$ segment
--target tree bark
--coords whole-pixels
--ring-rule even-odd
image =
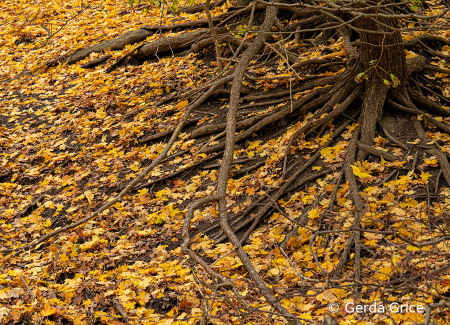
[[[377,19],[365,18],[360,19],[357,24],[358,29],[365,30],[360,32],[360,37],[361,45],[358,65],[362,68],[363,74],[358,76],[365,80],[366,92],[361,109],[362,109],[360,118],[361,132],[360,142],[365,145],[371,146],[375,135],[377,123],[383,114],[383,110],[385,102],[388,97],[395,97],[399,96],[409,98],[407,90],[408,85],[406,61],[401,35],[399,29],[399,21],[392,19],[378,17]],[[367,154],[366,150],[362,149],[358,151],[357,160],[363,160]]]

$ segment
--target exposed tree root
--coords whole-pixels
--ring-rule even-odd
[[[87,57],[92,53],[96,53],[100,52],[109,48],[112,50],[120,50],[124,48],[128,45],[140,42],[144,40],[149,36],[150,36],[154,33],[156,29],[150,30],[142,29],[138,29],[138,30],[125,33],[117,38],[110,40],[84,48],[80,50],[75,51],[66,61],[67,64],[73,64]]]
[[[120,50],[124,48],[128,45],[134,44],[143,41],[148,37],[159,31],[178,30],[183,30],[195,27],[199,28],[208,27],[208,19],[202,20],[195,20],[185,23],[174,25],[167,25],[143,26],[137,30],[128,32],[114,39],[102,42],[76,51],[68,58],[64,62],[68,64],[73,64],[87,57],[92,53],[96,53],[101,52],[109,48],[112,50]],[[220,23],[220,26],[233,17],[250,12],[251,6],[235,11],[230,11],[212,19],[213,23]],[[264,5],[258,5],[256,10],[260,10],[264,8]],[[152,52],[153,48],[147,46],[148,52]],[[138,54],[140,55],[144,54],[146,50],[144,50]]]
[[[155,180],[153,180],[135,187],[133,190],[138,190],[142,188],[147,187],[164,180],[172,178],[186,171],[194,168],[204,163],[205,162],[215,158],[222,154],[222,152],[218,152],[218,153],[211,154],[211,155],[194,164],[191,165],[180,169],[167,175],[161,177]]]
[[[232,44],[236,46],[241,46],[241,44],[243,49],[244,49],[248,48],[249,44],[248,42],[243,42],[231,34],[229,33],[225,33],[227,34],[219,35],[218,38],[218,42],[223,43],[227,43]],[[209,37],[201,40],[197,40],[193,45],[192,43],[191,50],[194,52],[200,52],[202,49],[210,47],[210,46],[215,44],[213,37]]]
[[[309,131],[313,131],[322,125],[327,123],[338,116],[346,110],[350,105],[359,95],[361,88],[357,87],[347,98],[347,96],[352,87],[348,86],[341,91],[335,93],[323,108],[317,110],[313,117],[312,116],[312,121],[308,123],[299,129],[291,138],[287,146],[284,158],[283,169],[283,173],[286,173],[287,165],[287,161],[288,153],[292,144],[300,134]],[[328,113],[333,109],[333,106],[345,98],[345,99],[332,113]],[[323,118],[320,117],[326,114]]]
[[[163,138],[173,133],[176,127],[174,127],[166,130],[152,135],[146,136],[140,139],[138,139],[138,143],[141,144],[150,141]],[[191,119],[185,123],[185,127],[189,126],[190,125],[198,123],[201,119]]]
[[[40,196],[25,207],[17,216],[19,218],[21,218],[26,215],[28,211],[39,203],[39,202],[49,193],[45,192],[40,195]]]
[[[214,133],[223,131],[226,127],[227,123],[220,123],[222,124],[212,125],[208,125],[202,126],[196,129],[191,132],[191,137],[193,138],[197,138],[206,135]],[[264,118],[268,114],[262,114],[264,115],[260,115],[249,118],[246,119],[237,123],[236,127],[237,131],[248,127],[253,125],[257,122]]]
[[[256,38],[245,52],[236,67],[231,88],[229,109],[228,109],[226,130],[225,149],[217,184],[217,194],[211,197],[197,201],[189,207],[195,209],[205,203],[218,200],[219,206],[220,225],[222,230],[232,243],[236,250],[238,255],[253,281],[268,303],[274,308],[292,324],[302,324],[299,320],[288,312],[273,295],[253,266],[248,256],[243,249],[241,244],[235,233],[230,227],[228,223],[226,200],[226,196],[227,182],[230,175],[230,169],[233,159],[235,139],[237,110],[240,97],[240,90],[243,76],[247,66],[254,56],[261,48],[267,36],[266,32],[270,30],[276,18],[277,11],[276,7],[271,6],[266,9],[266,13],[264,21],[261,27],[262,32],[257,34]],[[187,232],[189,229],[190,220],[186,220],[183,232],[184,238],[183,247],[183,251],[188,254],[207,270],[210,275],[225,282],[222,275],[212,273],[210,268],[188,248],[189,242],[189,235]]]
[[[378,122],[380,127],[384,134],[389,140],[390,141],[395,144],[402,148],[407,150],[408,148],[408,146],[400,141],[394,138],[388,131],[385,126],[382,122],[381,120]]]
[[[153,55],[157,55],[157,53],[177,50],[190,47],[195,42],[201,37],[210,31],[207,29],[200,29],[195,31],[177,35],[169,38],[164,37],[158,40],[149,43],[144,45],[137,50],[134,56],[135,58],[140,59]],[[216,31],[217,34],[222,34],[227,32],[226,28],[217,28]]]
[[[252,134],[260,130],[264,127],[269,124],[277,121],[281,119],[289,114],[295,110],[297,115],[302,115],[312,110],[316,107],[324,104],[328,99],[330,97],[325,95],[318,98],[314,98],[326,92],[327,88],[320,88],[315,90],[306,96],[295,102],[292,106],[289,104],[284,105],[284,107],[272,114],[263,119],[241,133],[237,135],[235,141],[238,142],[244,140]],[[225,146],[224,142],[220,144],[206,148],[208,149],[203,152],[207,153],[214,152],[218,150],[222,150]]]
[[[362,105],[360,118],[361,132],[360,142],[364,145],[369,146],[373,143],[373,140],[375,136],[376,127],[377,123],[381,116],[385,101],[388,92],[388,88],[380,82],[377,82],[369,87]],[[357,158],[358,161],[363,161],[367,153],[364,149],[358,151]]]
[[[353,227],[360,228],[360,221],[364,206],[359,195],[357,183],[351,165],[354,164],[357,150],[357,145],[359,134],[358,128],[354,133],[347,149],[346,158],[344,164],[344,171],[346,180],[349,182],[351,198],[355,206],[355,210]],[[355,278],[360,281],[361,277],[361,273],[360,254],[361,250],[360,241],[360,232],[355,230],[350,237],[341,255],[340,261],[334,273],[336,278],[341,277],[343,267],[346,265],[352,245],[355,245]]]
[[[381,150],[379,150],[370,146],[365,145],[360,142],[358,142],[358,146],[360,149],[377,156],[381,157],[386,160],[389,161],[394,161],[400,158],[400,157],[395,156]]]
[[[249,213],[256,207],[252,205],[243,212],[231,225],[234,232],[236,232],[243,228],[251,222],[253,222],[251,227],[242,238],[241,241],[245,241],[264,215],[266,215],[270,208],[270,206],[266,205],[259,209],[258,212],[249,217]],[[283,185],[273,194],[269,192],[273,200],[278,201],[281,197],[281,196],[288,192],[291,186],[307,168],[311,166],[320,156],[320,149],[316,153],[291,175]],[[351,121],[347,121],[334,132],[323,148],[327,147],[348,125]],[[227,238],[221,233],[213,234],[213,237],[216,242],[221,242]],[[265,200],[263,196],[255,203],[260,203]],[[207,230],[212,230],[217,227],[214,226]],[[312,175],[313,179],[317,178]]]
[[[306,82],[306,83],[299,87],[293,88],[295,89],[269,93],[271,94],[252,95],[248,95],[242,98],[243,101],[253,101],[269,99],[286,96],[290,94],[290,92],[295,93],[302,92],[306,90],[315,88],[316,87],[322,87],[333,84],[337,78],[336,76],[331,76],[329,77],[321,78]]]
[[[190,6],[184,7],[180,7],[178,11],[174,12],[170,9],[168,10],[168,14],[176,14],[181,13],[179,12],[193,14],[201,12],[204,10],[204,6],[203,4],[199,4],[197,5]],[[221,5],[226,1],[224,0],[218,0],[220,1],[216,1],[210,4],[210,10],[211,10]]]

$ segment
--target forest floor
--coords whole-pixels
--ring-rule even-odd
[[[203,13],[170,15],[144,3],[131,5],[122,0],[64,1],[5,1],[0,4],[0,63],[0,248],[17,249],[52,231],[79,221],[119,194],[128,183],[139,175],[163,150],[173,130],[192,98],[181,94],[206,83],[218,71],[212,47],[195,53],[182,50],[166,55],[120,60],[139,46],[187,31],[158,32],[122,49],[94,52],[74,64],[64,63],[75,51],[148,26],[182,24],[206,18]],[[231,245],[217,229],[217,204],[210,204],[195,213],[191,223],[192,248],[216,271],[232,279],[246,305],[227,290],[219,290],[201,267],[192,267],[180,249],[186,207],[195,199],[209,196],[214,192],[222,155],[198,153],[198,149],[219,144],[220,138],[207,131],[194,137],[204,126],[225,124],[229,93],[224,89],[192,112],[191,121],[182,131],[163,163],[155,168],[121,200],[91,220],[19,254],[0,253],[0,324],[197,324],[206,312],[208,324],[284,324],[250,279]],[[320,324],[334,302],[342,309],[335,315],[341,324],[417,324],[425,321],[425,314],[391,311],[363,315],[343,310],[345,303],[389,305],[393,302],[418,306],[437,303],[450,297],[449,232],[450,189],[440,172],[438,159],[423,152],[412,153],[380,135],[372,146],[397,157],[392,161],[373,155],[352,166],[366,210],[360,227],[374,229],[363,234],[361,259],[364,293],[354,298],[352,251],[341,279],[330,284],[328,273],[337,267],[347,242],[354,212],[347,182],[336,188],[347,147],[357,124],[338,119],[327,124],[316,137],[299,137],[289,150],[288,165],[304,164],[328,141],[336,128],[346,128],[304,173],[302,182],[296,183],[276,202],[265,203],[269,209],[243,246],[256,269],[286,309],[309,324]],[[342,38],[336,37],[317,47],[308,42],[292,43],[299,60],[327,60],[331,65],[307,64],[294,75],[284,60],[269,52],[252,61],[246,74],[239,116],[243,120],[274,112],[283,105],[312,93],[300,90],[304,80],[336,75],[345,69],[345,53]],[[290,138],[314,116],[310,113],[271,123],[236,145],[227,199],[232,224],[242,222],[242,215],[283,184],[283,160]],[[387,113],[382,122],[391,136],[402,143],[418,143],[412,119]],[[436,94],[426,93],[429,99],[449,110],[450,75],[426,69],[421,74],[434,81],[428,85]],[[429,140],[440,144],[445,154],[450,154],[450,136],[430,124],[425,132]],[[449,70],[447,59],[423,53],[412,47],[406,50],[408,58],[425,55],[429,64]],[[445,308],[435,308],[430,315],[433,322],[447,324],[450,316]],[[231,3],[222,3],[211,11],[214,17],[226,13]],[[357,101],[345,112],[350,118],[360,110]],[[450,56],[450,45],[433,47],[442,54]],[[223,46],[223,57],[232,55],[233,47]],[[247,222],[236,232],[241,236],[251,227]],[[285,93],[269,100],[261,100],[261,95]],[[450,125],[448,116],[438,121]],[[337,204],[329,209],[332,196]],[[437,36],[450,37],[447,30]]]

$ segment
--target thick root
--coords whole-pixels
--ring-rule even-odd
[[[385,101],[388,92],[388,88],[384,85],[380,83],[376,83],[371,86],[366,92],[366,96],[363,102],[361,110],[360,120],[359,124],[361,125],[361,134],[360,141],[362,145],[371,146],[373,142],[375,136],[376,126],[382,114]],[[367,155],[367,151],[362,148],[359,149],[357,156],[357,160],[360,161],[364,160],[366,155]]]

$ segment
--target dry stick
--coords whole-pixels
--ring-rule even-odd
[[[280,248],[285,249],[286,251],[289,240],[293,237],[296,237],[298,234],[298,227],[293,227],[289,233],[288,231],[288,233],[283,241],[280,245]],[[309,219],[309,215],[308,212],[310,211],[305,211],[302,215],[298,217],[298,221],[295,221],[295,224],[302,227],[309,229],[309,227],[306,227],[306,223],[307,223]],[[315,209],[317,206],[317,204],[322,197],[318,196],[313,203],[311,207],[311,209]]]
[[[391,177],[395,175],[395,173],[396,173],[400,172],[397,170],[395,170],[393,171],[387,175],[384,179],[377,183],[376,186],[379,186],[387,182]]]
[[[161,154],[131,182],[113,199],[103,205],[90,215],[74,223],[53,231],[43,236],[29,244],[16,249],[6,249],[4,248],[0,249],[0,253],[17,251],[11,257],[17,256],[21,251],[31,249],[57,235],[77,227],[94,218],[104,211],[123,199],[127,193],[133,189],[153,168],[163,161],[167,154],[169,152],[193,110],[203,103],[218,87],[231,80],[233,76],[227,76],[213,84],[208,91],[203,94],[200,98],[187,108],[184,115]]]
[[[240,51],[244,45],[245,41],[247,38],[250,30],[253,24],[254,16],[256,8],[256,2],[257,1],[253,2],[249,19],[247,26],[247,28],[243,38],[243,40],[239,46],[238,47],[233,56],[233,58],[237,58],[238,55]]]
[[[215,271],[199,256],[190,248],[190,234],[189,229],[191,225],[191,221],[194,213],[198,208],[205,204],[215,201],[219,199],[218,195],[213,195],[198,200],[190,205],[187,211],[184,221],[182,232],[183,242],[181,245],[181,251],[185,254],[189,256],[192,260],[196,262],[212,277],[223,282],[217,287],[231,288],[234,293],[239,300],[247,307],[249,307],[244,300],[240,298],[240,295],[232,282],[221,274]]]
[[[301,75],[297,73],[296,72],[297,76],[296,77],[288,76],[265,77],[256,77],[249,75],[246,74],[246,77],[252,80],[259,81],[264,81],[283,80],[292,80],[292,79],[296,80],[300,80],[304,81],[305,80],[309,80],[313,79],[314,80],[318,79],[323,78],[323,77],[315,75]]]
[[[252,225],[247,231],[241,239],[242,244],[247,239],[250,234],[259,222],[263,215],[270,209],[271,205],[266,205],[254,215],[247,218],[246,217],[243,223],[237,224],[245,217],[247,213],[243,213],[243,214],[239,219],[235,220],[232,225],[235,232],[241,229],[249,223],[253,221]],[[296,172],[273,196],[274,200],[278,200],[280,196],[287,192],[293,182],[297,179],[299,175],[315,162],[320,156],[320,150],[314,155],[298,170]],[[221,242],[227,238],[223,235],[213,240],[217,242]],[[315,173],[307,178],[305,178],[305,181],[309,181],[315,179]],[[262,199],[257,201],[262,201],[263,197],[260,198]],[[238,225],[235,227],[233,226]]]
[[[228,69],[231,65],[231,62],[227,64],[227,65],[222,72],[215,76],[204,85],[201,86],[190,90],[184,93],[180,94],[173,95],[161,100],[154,105],[152,106],[156,107],[168,101],[179,97],[182,96],[185,98],[189,95],[190,95],[198,91],[204,90],[212,85],[220,78],[224,76],[228,72],[229,72],[228,76],[230,76],[234,68]],[[128,117],[132,115],[140,112],[144,110],[149,109],[149,107],[143,107],[136,111],[132,111],[132,112],[126,114],[125,117]]]
[[[320,128],[317,134],[316,138],[320,138],[328,125],[329,125],[328,123],[324,123]]]
[[[326,214],[329,210],[330,211],[334,204],[337,197],[337,193],[340,185],[341,184],[344,177],[344,169],[342,169],[336,182],[335,187],[334,189],[327,207],[323,213],[321,217]],[[328,230],[331,230],[332,226],[332,218],[330,217],[329,219]],[[327,243],[325,246],[329,245],[328,244],[329,242],[329,238],[327,235],[326,242]]]
[[[239,105],[240,91],[243,76],[246,68],[257,52],[259,51],[267,37],[267,33],[272,27],[277,15],[277,6],[271,6],[266,9],[264,21],[257,36],[250,46],[244,53],[239,63],[237,64],[234,79],[231,86],[230,101],[227,116],[227,121],[225,145],[225,150],[217,184],[217,193],[219,200],[219,212],[221,229],[226,234],[233,246],[237,247],[237,254],[248,272],[253,281],[268,303],[273,307],[292,325],[302,325],[301,321],[286,310],[274,296],[252,264],[250,258],[244,250],[238,238],[233,230],[229,227],[227,216],[227,207],[226,192],[234,151],[235,140],[237,110]]]
[[[218,67],[218,73],[222,72],[223,68],[222,62],[221,55],[220,47],[218,42],[216,33],[209,8],[211,0],[206,0],[204,10],[207,17],[210,32],[214,41],[216,56]]]
[[[227,296],[219,293],[219,297],[223,298],[226,303],[232,308],[234,309],[236,314],[239,315],[241,311],[238,308]],[[214,287],[205,282],[206,281],[196,280],[199,281],[203,285],[212,291],[216,293],[216,291],[223,288],[223,285],[215,285]],[[248,304],[246,304],[246,300],[241,299],[240,300],[247,309]],[[243,325],[242,321],[238,318],[241,324],[242,325]],[[211,305],[210,309],[211,309],[213,304],[211,302]],[[206,323],[204,324],[198,324],[201,325],[206,325]],[[228,293],[225,290],[224,293]],[[193,273],[194,275],[195,277],[195,273]]]
[[[125,60],[136,52],[144,46],[148,44],[149,43],[144,43],[140,45],[139,45],[129,52],[121,57],[108,68],[106,69],[106,73],[110,73],[111,72],[118,66],[125,61]]]
[[[278,200],[281,196],[287,192],[287,190],[291,185],[300,175],[304,171],[316,161],[320,156],[320,149],[318,149],[316,153],[295,172],[286,182],[273,196],[273,200]],[[256,226],[264,214],[269,210],[270,206],[265,206],[254,215],[249,217],[245,218],[246,216],[251,210],[251,209],[246,210],[238,220],[236,220],[234,224],[237,224],[240,220],[245,219],[234,231],[237,231],[249,223],[253,221],[253,223],[249,230],[245,233],[241,240],[242,242],[246,240],[252,231]],[[322,148],[324,148],[331,144],[334,139],[349,125],[350,121],[349,119],[333,133],[328,141]],[[224,240],[227,236],[222,236],[215,239],[216,242],[220,242]],[[261,197],[258,201],[258,203],[264,200],[264,197]]]
[[[23,276],[20,276],[20,277],[22,281],[26,287],[28,291],[33,299],[34,301],[36,298],[31,290],[28,285],[26,281]]]
[[[296,74],[298,78],[300,78],[305,77],[300,75],[294,70],[289,61],[294,61],[292,62],[300,64],[302,63],[296,56],[291,53],[288,54],[288,51],[277,44],[273,46],[265,41],[265,46],[271,49],[285,62],[288,67],[289,71],[291,71],[291,70]],[[283,50],[285,51],[288,58],[284,57],[282,53],[281,54],[279,50]],[[291,79],[291,75],[289,72],[289,76],[287,78]]]
[[[287,165],[287,161],[290,148],[299,135],[303,132],[309,131],[311,129],[315,130],[318,127],[325,123],[327,123],[338,116],[346,110],[355,99],[359,96],[362,87],[356,87],[351,94],[347,97],[347,91],[351,87],[347,87],[343,92],[339,91],[335,93],[327,104],[321,109],[316,112],[313,117],[312,116],[313,121],[309,122],[300,128],[291,138],[288,143],[286,150],[284,154],[283,171],[283,175],[287,174],[286,173]],[[320,118],[323,114],[327,113],[332,109],[335,104],[344,98],[345,96],[346,98],[335,110],[321,118]],[[315,118],[319,118],[318,120],[314,120]]]
[[[128,316],[127,318],[127,313],[121,304],[116,298],[112,298],[112,302],[114,306],[119,313],[125,321],[127,323],[129,323]]]

